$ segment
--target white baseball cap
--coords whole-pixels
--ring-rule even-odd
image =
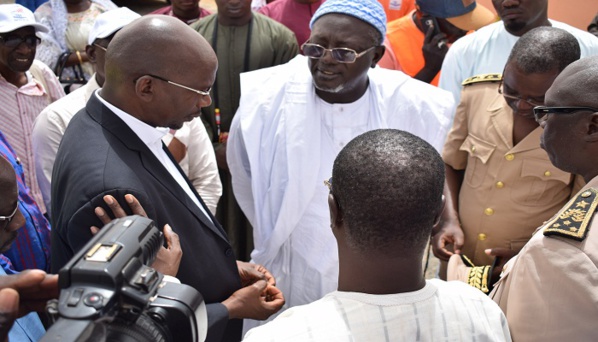
[[[36,32],[47,32],[49,31],[47,27],[41,24],[37,23],[33,14],[29,9],[17,4],[4,4],[0,6],[0,33],[8,33],[24,27],[31,26],[35,28]]]
[[[96,19],[88,37],[88,44],[92,45],[95,40],[106,38],[113,34],[141,16],[126,7],[121,7],[100,14]]]

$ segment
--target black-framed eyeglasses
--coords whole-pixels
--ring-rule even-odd
[[[540,123],[546,120],[548,114],[571,114],[582,111],[594,112],[598,112],[598,108],[590,107],[579,106],[561,107],[538,106],[533,108],[534,115],[536,122]]]
[[[512,94],[510,94],[504,91],[504,87],[502,79],[499,83],[498,92],[500,94],[504,96],[505,98],[510,99],[516,101],[523,101],[530,105],[534,107],[539,106],[543,106],[544,102],[542,101],[537,100],[533,99],[523,99],[522,97]]]
[[[327,49],[320,45],[306,42],[301,47],[304,55],[310,58],[314,59],[318,59],[323,58],[326,52],[330,52],[332,57],[339,63],[354,63],[358,57],[359,58],[375,48],[375,46],[369,48],[359,53],[353,49],[347,48],[337,48]]]
[[[105,52],[107,51],[107,48],[96,43],[93,44],[93,45],[99,48]]]
[[[0,221],[4,221],[7,222],[6,224],[10,223],[16,214],[18,210],[19,205],[17,201],[15,208],[11,214],[7,216],[0,216]]]
[[[15,48],[21,44],[21,43],[25,43],[28,47],[33,48],[40,44],[41,39],[35,35],[28,35],[23,37],[16,35],[9,35],[5,36],[0,36],[0,40],[3,41],[5,46],[9,48]]]
[[[162,77],[155,75],[151,74],[147,74],[141,76],[134,80],[136,83],[138,79],[144,76],[149,76],[153,78],[155,78],[168,83],[175,86],[191,91],[199,95],[204,96],[210,96],[210,93],[211,87],[209,88],[205,91],[199,90],[189,87],[183,85],[178,83],[173,82]]]

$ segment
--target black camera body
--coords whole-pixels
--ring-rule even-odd
[[[139,216],[130,216],[114,220],[98,232],[59,272],[60,295],[58,300],[52,301],[48,304],[48,312],[55,321],[41,341],[166,341],[204,341],[207,333],[207,315],[204,301],[200,293],[190,286],[164,281],[164,276],[150,267],[163,243],[163,236],[152,220]]]

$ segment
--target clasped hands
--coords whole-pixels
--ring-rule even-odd
[[[264,320],[280,310],[285,302],[283,294],[276,286],[275,278],[264,266],[240,261],[236,261],[242,288],[236,291],[228,298],[222,302],[229,312],[229,318],[250,319]],[[178,234],[175,234],[167,223],[164,227],[164,236],[168,247],[162,247],[152,267],[161,273],[176,276],[182,255]],[[127,215],[118,202],[113,196],[107,194],[103,199],[116,219]],[[147,217],[147,214],[137,199],[132,194],[127,194],[124,199],[133,214]],[[94,210],[97,217],[105,224],[109,223],[112,219],[103,208],[98,207]],[[91,226],[92,233],[96,233],[100,229]]]

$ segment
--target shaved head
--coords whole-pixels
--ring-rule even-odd
[[[210,96],[200,94],[196,91],[207,92],[215,81],[218,62],[212,47],[200,34],[176,18],[163,15],[148,15],[134,21],[118,32],[112,40],[106,54],[105,69],[105,82],[99,95],[110,103],[134,117],[153,127],[167,127],[178,130],[186,122],[200,115],[201,107],[209,106],[211,102]]]
[[[547,93],[547,99],[566,99],[566,105],[585,106],[598,107],[598,55],[581,59],[571,64],[561,72]]]
[[[148,15],[136,20],[118,32],[110,43],[110,48],[106,56],[106,83],[111,84],[113,80],[130,79],[149,73],[165,76],[173,74],[192,72],[190,66],[175,61],[180,61],[196,59],[206,63],[217,65],[216,56],[208,42],[198,33],[176,18],[162,15]]]

